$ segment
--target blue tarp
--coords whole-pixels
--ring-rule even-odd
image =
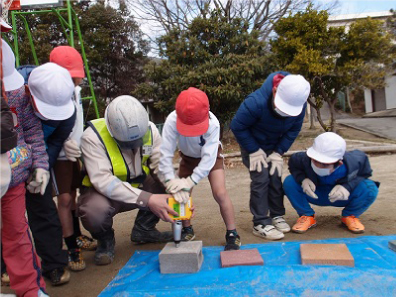
[[[396,235],[389,236],[366,236],[362,237],[308,241],[268,243],[243,245],[243,249],[257,248],[264,260],[264,266],[241,266],[221,269],[220,258],[221,247],[203,247],[204,262],[199,272],[194,274],[161,274],[159,268],[158,251],[137,251],[108,286],[103,291],[99,296],[168,296],[172,295],[176,297],[197,295],[204,296],[346,296],[396,296],[396,253],[388,248],[388,241],[396,239]],[[300,251],[299,247],[301,243],[346,243],[355,260],[355,267],[327,266],[311,266],[301,265]]]

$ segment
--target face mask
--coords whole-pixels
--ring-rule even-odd
[[[49,120],[48,119],[41,115],[39,112],[35,111],[34,110],[35,115],[42,120],[47,121],[45,120]]]
[[[289,117],[291,116],[283,112],[276,107],[274,109],[277,114],[283,117]]]
[[[320,168],[316,166],[315,165],[311,160],[311,166],[313,170],[317,175],[322,177],[325,176],[329,176],[331,173],[331,168]]]

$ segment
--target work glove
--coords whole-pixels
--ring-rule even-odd
[[[65,141],[63,146],[66,157],[69,161],[76,162],[79,157],[81,157],[81,151],[78,144],[75,140],[71,139]]]
[[[185,181],[184,183],[183,179],[175,178],[173,179],[172,179],[165,181],[166,192],[169,193],[174,194],[182,190],[185,185]]]
[[[315,199],[318,199],[318,197],[315,193],[316,187],[315,185],[309,178],[305,178],[302,183],[302,188],[304,193],[309,196]]]
[[[275,174],[276,170],[277,172],[279,177],[281,177],[283,168],[283,160],[282,156],[278,153],[276,152],[274,152],[268,156],[267,161],[267,162],[272,164],[269,173],[271,176]]]
[[[159,168],[159,158],[156,159],[158,160],[153,161],[150,157],[150,162],[149,167],[153,172],[156,176],[158,174]]]
[[[341,185],[336,185],[331,191],[329,194],[329,199],[331,203],[333,203],[339,200],[344,200],[342,201],[348,200],[350,193],[346,188]]]
[[[36,168],[38,169],[35,169],[26,188],[31,193],[39,193],[44,196],[45,190],[46,188],[50,179],[50,172],[41,168]]]
[[[266,160],[267,157],[265,152],[261,149],[260,149],[254,153],[249,154],[250,167],[249,170],[251,171],[255,171],[260,172],[262,171],[262,167],[267,168],[268,168],[268,164]]]
[[[190,192],[191,194],[192,189],[196,184],[192,179],[191,177],[186,177],[188,178],[184,178],[180,179],[183,181],[183,187],[181,190],[174,194],[174,196],[175,200],[179,203],[187,203],[190,197]]]

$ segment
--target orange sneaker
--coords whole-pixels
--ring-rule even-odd
[[[315,216],[301,216],[297,221],[295,225],[292,227],[292,231],[298,233],[305,233],[308,229],[316,226],[316,223]]]
[[[353,215],[350,215],[352,216],[342,217],[342,223],[353,233],[359,234],[360,233],[364,233],[365,228],[364,226],[360,221],[360,220]]]

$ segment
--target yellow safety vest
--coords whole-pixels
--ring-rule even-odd
[[[142,163],[143,175],[134,178],[130,178],[130,174],[129,169],[116,142],[110,134],[107,128],[104,118],[89,121],[86,125],[90,126],[97,135],[105,147],[107,155],[110,161],[112,166],[112,170],[113,174],[121,180],[125,182],[129,182],[133,187],[139,187],[149,173],[149,168],[147,165],[147,161],[151,154],[153,143],[152,131],[150,126],[143,138],[143,145],[141,149],[142,153]],[[88,174],[83,179],[82,185],[88,187],[92,187]]]

